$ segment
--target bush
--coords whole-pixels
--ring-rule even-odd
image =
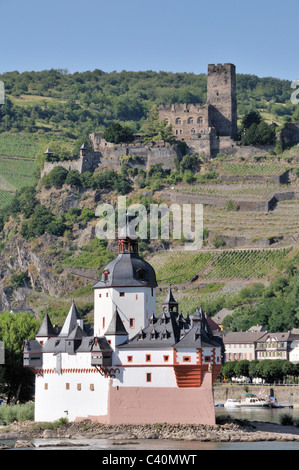
[[[115,143],[116,144],[128,142],[132,142],[134,140],[134,136],[132,132],[128,127],[124,126],[123,126],[119,123],[115,123],[111,125],[104,131],[104,132],[102,136],[107,142]]]
[[[25,403],[27,404],[7,405],[1,405],[0,410],[0,421],[4,424],[9,424],[15,421],[21,422],[22,421],[34,420],[34,403]]]
[[[283,414],[279,416],[279,420],[281,425],[294,425],[294,421],[292,416],[290,414],[286,413]]]
[[[68,175],[68,171],[63,167],[59,165],[55,167],[46,175],[41,180],[46,189],[51,189],[49,188],[55,187],[56,189],[60,189],[66,181],[66,179]]]
[[[228,211],[238,211],[240,207],[239,206],[236,202],[230,200],[228,201],[227,201],[225,205],[225,209]]]

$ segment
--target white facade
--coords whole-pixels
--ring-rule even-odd
[[[146,287],[112,287],[108,288],[94,288],[94,329],[95,335],[104,335],[110,323],[116,307],[118,311],[130,338],[134,336],[148,323],[149,319],[156,311],[156,294],[154,288]]]
[[[96,414],[101,415],[107,414],[109,380],[99,373],[95,368],[90,365],[90,354],[86,353],[71,355],[65,353],[61,354],[61,364],[62,370],[59,374],[56,370],[56,357],[49,353],[43,355],[43,373],[36,375],[35,392],[35,421],[54,421],[63,417],[69,418],[67,420],[73,421],[78,417],[85,417]]]

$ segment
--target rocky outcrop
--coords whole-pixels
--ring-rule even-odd
[[[221,424],[209,425],[170,425],[166,423],[158,423],[150,425],[104,425],[86,420],[79,422],[69,423],[55,429],[47,429],[46,424],[29,422],[11,424],[8,429],[2,428],[1,440],[16,440],[18,446],[31,447],[33,439],[64,439],[81,440],[94,439],[103,439],[110,440],[112,445],[124,445],[130,443],[138,444],[138,440],[151,439],[207,442],[246,442],[269,441],[299,441],[299,429],[295,426],[284,426],[276,424],[259,422],[251,422],[228,419]],[[59,446],[76,445],[76,442],[62,441],[55,444]],[[44,444],[54,446],[52,444]]]

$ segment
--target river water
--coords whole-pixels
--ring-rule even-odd
[[[82,451],[87,450],[100,451],[100,458],[104,459],[106,455],[113,456],[109,458],[120,456],[131,456],[136,459],[135,466],[138,461],[150,465],[167,463],[166,460],[164,462],[153,461],[153,453],[159,459],[163,454],[166,459],[165,455],[170,453],[174,456],[176,451],[181,455],[185,455],[186,460],[190,455],[195,455],[199,456],[199,451],[238,450],[248,451],[257,450],[267,451],[280,450],[299,450],[299,442],[262,441],[260,442],[207,442],[164,440],[155,439],[133,440],[120,444],[108,439],[34,439],[32,441],[36,448],[27,448],[26,450]],[[246,419],[249,421],[261,421],[275,423],[279,423],[281,413],[290,415],[294,418],[299,419],[299,408],[290,409],[286,408],[278,409],[264,408],[256,409],[244,409],[228,410],[223,407],[216,407],[216,416],[228,416],[239,419]],[[0,441],[0,442],[7,445],[14,444],[7,441]],[[197,462],[187,461],[182,464],[192,464]],[[61,446],[62,442],[67,445]],[[55,445],[59,443],[59,448]],[[13,449],[16,450],[24,450],[24,449]],[[130,463],[126,464],[130,467]]]

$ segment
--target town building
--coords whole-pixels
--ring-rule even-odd
[[[24,343],[24,366],[31,368],[35,375],[35,421],[53,421],[65,416],[70,420],[90,419],[106,424],[142,424],[162,422],[192,424],[215,424],[215,414],[213,391],[213,384],[222,366],[224,350],[221,336],[214,335],[205,315],[200,307],[191,316],[184,317],[170,289],[160,312],[156,312],[155,294],[157,283],[154,269],[139,257],[138,240],[128,224],[120,233],[118,241],[118,256],[103,269],[101,280],[94,285],[94,335],[87,332],[73,301],[62,328],[58,331],[52,326],[49,316],[45,316],[35,339]]]
[[[225,348],[225,360],[226,362],[246,359],[250,361],[256,359],[256,344],[259,339],[264,335],[264,332],[252,332],[246,331],[244,332],[229,332],[223,335],[223,340]]]
[[[234,361],[246,359],[251,360],[280,359],[287,360],[294,363],[299,362],[299,329],[294,329],[287,332],[268,332],[262,327],[258,325],[244,332],[230,332],[222,335],[225,348],[225,361]]]

